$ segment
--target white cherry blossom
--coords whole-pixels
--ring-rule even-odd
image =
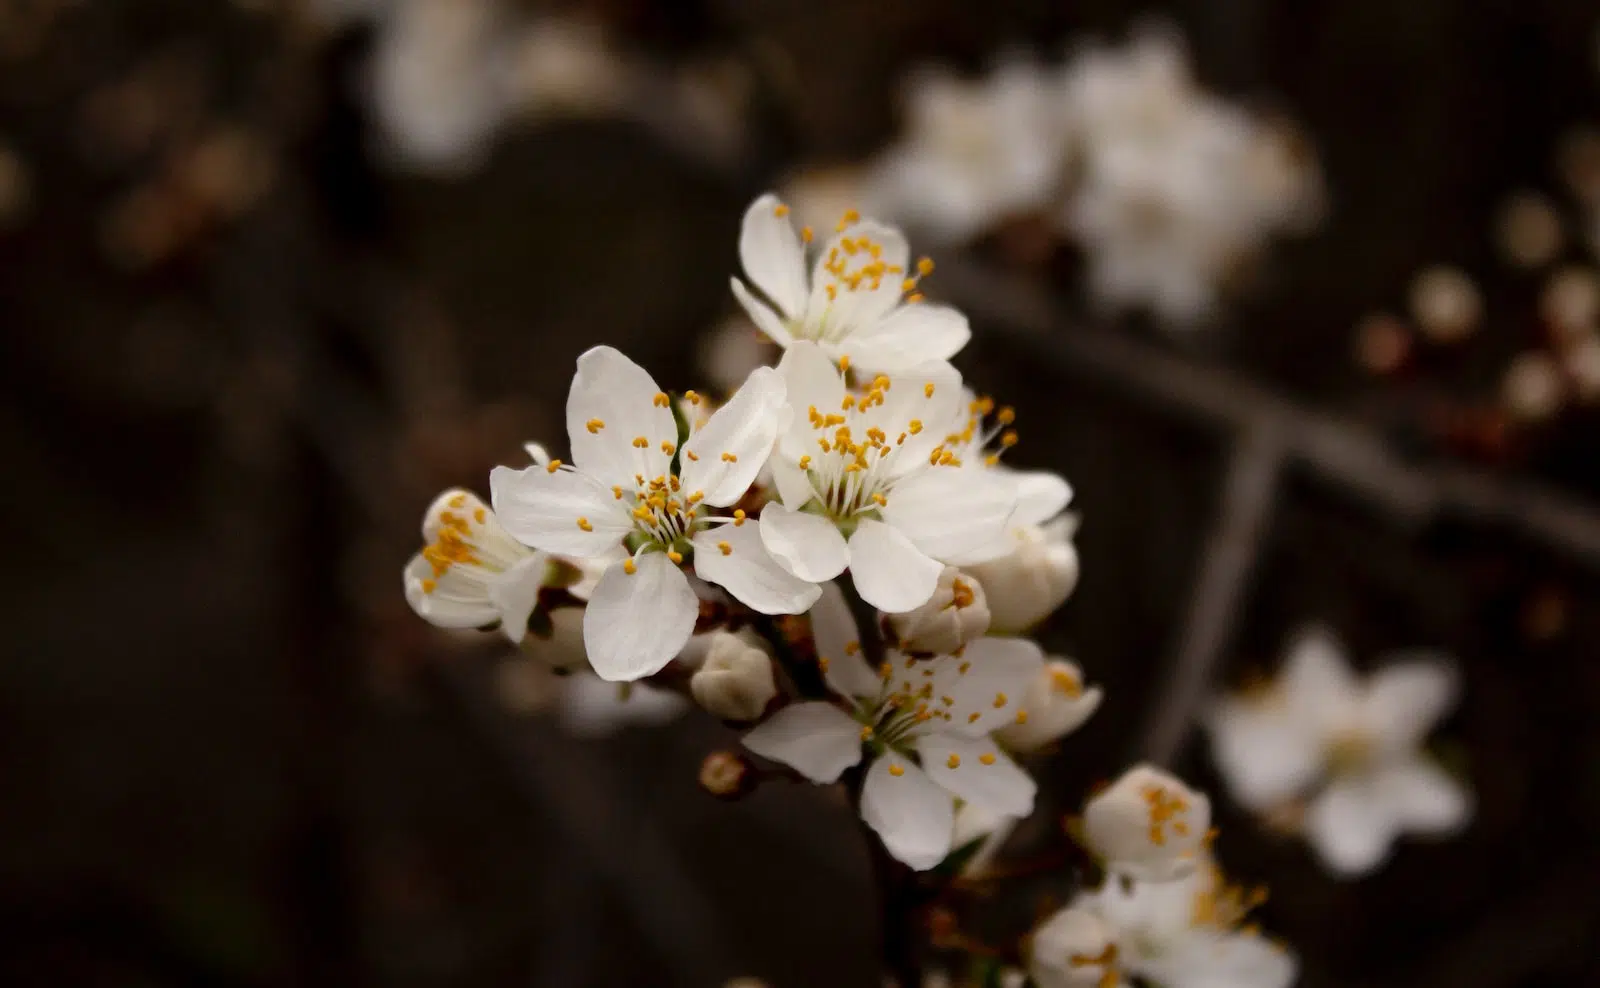
[[[967,319],[954,309],[924,302],[916,290],[919,279],[932,271],[932,262],[924,258],[912,265],[906,240],[898,230],[848,212],[807,273],[807,246],[813,237],[808,226],[797,233],[789,218],[790,209],[769,193],[758,198],[745,212],[739,242],[740,259],[750,287],[734,277],[732,291],[761,331],[786,349],[799,340],[815,342],[835,363],[845,358],[864,371],[896,372],[954,356],[971,337]]]
[[[422,529],[425,548],[408,562],[404,575],[407,600],[418,615],[436,626],[455,629],[480,628],[496,624],[514,644],[523,640],[539,591],[552,577],[553,560],[548,554],[527,549],[507,533],[496,516],[474,493],[454,488],[441,494],[425,512]]]
[[[834,783],[845,770],[868,759],[861,795],[860,814],[896,858],[919,871],[934,867],[952,851],[955,797],[1003,819],[1025,816],[1032,808],[1036,784],[998,748],[988,734],[997,726],[1017,716],[1016,698],[1026,686],[1038,647],[1020,639],[980,639],[969,644],[962,654],[913,661],[891,650],[881,670],[871,670],[862,656],[853,623],[838,588],[829,583],[812,614],[813,632],[825,680],[846,706],[815,700],[789,705],[745,736],[744,745],[758,754],[785,763],[818,783]]]
[[[1116,931],[1093,910],[1072,906],[1058,911],[1037,928],[1031,936],[1028,953],[1029,973],[1037,988],[1117,988],[1125,983],[1117,963]]]
[[[1264,899],[1264,892],[1230,885],[1216,866],[1209,861],[1180,880],[1168,882],[1108,881],[1099,891],[1078,896],[1070,910],[1097,916],[1113,940],[1112,948],[1101,953],[1105,971],[1114,973],[1115,978],[1100,983],[1122,984],[1136,977],[1158,988],[1290,988],[1299,969],[1294,956],[1244,923],[1249,912]]]
[[[591,664],[603,680],[630,681],[653,674],[670,662],[688,640],[699,609],[698,597],[681,567],[692,554],[696,575],[762,613],[803,613],[819,591],[778,564],[764,548],[755,524],[746,524],[743,510],[716,516],[710,508],[730,508],[744,496],[763,464],[783,420],[785,388],[781,375],[760,367],[734,396],[678,446],[678,429],[669,398],[642,368],[611,347],[595,347],[580,357],[566,408],[572,467],[555,460],[519,471],[500,466],[490,475],[493,501],[507,531],[527,545],[576,557],[603,559],[607,564],[588,602],[584,639]]]
[[[1403,833],[1446,835],[1464,825],[1471,813],[1470,793],[1419,750],[1429,731],[1455,704],[1458,687],[1454,666],[1442,656],[1426,654],[1399,657],[1363,681],[1350,669],[1337,642],[1324,631],[1313,629],[1303,633],[1291,648],[1285,667],[1275,682],[1249,694],[1220,700],[1206,718],[1214,755],[1232,796],[1252,812],[1265,813],[1305,799],[1305,835],[1324,864],[1336,874],[1353,876],[1371,872],[1384,862],[1395,839]]]
[[[1101,687],[1085,687],[1081,668],[1070,660],[1054,657],[1046,659],[1041,656],[1036,672],[1021,701],[1027,719],[1006,726],[996,732],[996,738],[1014,752],[1031,752],[1039,750],[1081,727],[1099,707],[1103,694]]]
[[[978,582],[954,567],[946,566],[940,574],[936,591],[925,603],[910,611],[890,616],[888,621],[901,651],[911,654],[949,654],[969,641],[983,636],[989,628],[990,618],[983,588]]]
[[[962,398],[959,374],[943,361],[915,367],[894,376],[877,375],[863,394],[850,391],[843,375],[816,344],[799,341],[790,346],[777,368],[785,380],[792,414],[769,463],[780,500],[764,507],[760,522],[761,540],[786,569],[801,579],[819,583],[835,578],[848,567],[860,596],[884,612],[895,613],[918,607],[933,595],[943,563],[961,564],[992,555],[1016,502],[1015,490],[988,471],[963,469],[961,458],[949,449],[937,425],[950,421]]]
[[[1210,828],[1210,803],[1206,796],[1189,788],[1180,780],[1153,766],[1142,764],[1129,769],[1114,784],[1088,801],[1083,817],[1084,840],[1089,849],[1102,860],[1107,871],[1149,881],[1171,881],[1193,872],[1201,861]]]

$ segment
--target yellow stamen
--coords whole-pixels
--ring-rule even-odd
[[[730,543],[726,541],[719,541],[716,546],[724,556],[730,555],[732,551],[732,548]]]
[[[960,758],[958,754],[954,753],[950,754],[946,764],[948,768],[955,769],[959,767],[960,763]]]
[[[888,770],[890,775],[895,777],[899,777],[903,775],[904,771],[903,767],[898,764],[891,764]]]
[[[635,575],[637,568],[634,559],[630,558],[623,561],[623,569],[627,575]]]
[[[996,756],[992,753],[983,753],[979,758],[980,762],[985,765],[993,765],[996,761]]]
[[[579,517],[577,520],[577,526],[582,530],[586,532],[593,532],[593,527],[589,520],[585,517]]]
[[[592,418],[586,422],[586,429],[591,434],[598,434],[599,431],[604,428],[605,424],[603,420],[598,418]]]
[[[562,464],[562,461],[558,459],[552,459],[546,467],[548,473],[553,474],[558,471]]]

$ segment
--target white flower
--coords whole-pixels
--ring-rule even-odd
[[[990,623],[990,616],[982,586],[955,567],[945,566],[940,574],[935,592],[927,601],[910,611],[889,616],[889,622],[901,651],[914,654],[950,654],[967,642],[985,635]]]
[[[744,737],[746,748],[789,765],[817,783],[831,783],[868,753],[860,807],[863,820],[879,834],[891,855],[919,871],[934,867],[952,851],[954,796],[999,817],[1023,817],[1031,810],[1036,786],[988,737],[999,723],[1016,717],[1015,699],[1025,687],[1038,647],[1019,639],[980,639],[969,644],[962,655],[913,661],[891,651],[882,669],[874,673],[864,661],[846,605],[835,586],[829,584],[811,616],[820,663],[829,687],[848,702],[848,711],[825,701],[803,702],[787,706]]]
[[[890,214],[927,231],[942,243],[966,242],[1008,217],[1044,209],[1063,181],[1069,122],[1055,74],[1028,60],[1013,57],[980,81],[967,82],[937,69],[914,75],[908,94],[908,134],[876,163],[872,179],[875,201],[883,203]]]
[[[623,728],[633,726],[645,727],[665,724],[679,717],[688,707],[688,702],[678,694],[643,682],[625,683],[608,682],[585,672],[561,678],[562,690],[558,714],[560,725],[573,736],[589,739],[606,737]]]
[[[1193,872],[1200,860],[1210,825],[1210,800],[1167,773],[1143,763],[1127,771],[1119,780],[1087,802],[1083,819],[1084,838],[1088,848],[1104,861],[1107,871],[1151,881],[1168,881]]]
[[[1383,863],[1395,838],[1403,833],[1447,834],[1464,825],[1471,812],[1469,793],[1418,750],[1430,729],[1455,703],[1458,687],[1453,665],[1439,656],[1422,655],[1392,663],[1361,682],[1349,668],[1337,643],[1323,631],[1302,633],[1276,683],[1252,695],[1222,699],[1206,718],[1215,757],[1231,793],[1244,807],[1261,814],[1294,799],[1310,797],[1305,818],[1306,836],[1326,866],[1340,875],[1361,875]]]
[[[678,448],[678,431],[669,400],[646,371],[611,347],[595,347],[580,357],[567,404],[567,425],[574,467],[555,462],[518,471],[498,466],[490,476],[494,503],[507,531],[529,545],[575,557],[608,561],[588,603],[584,636],[591,665],[604,680],[630,681],[654,674],[672,660],[690,636],[698,613],[698,597],[680,566],[692,553],[697,577],[721,586],[746,605],[764,613],[802,613],[815,600],[819,590],[781,567],[764,548],[755,524],[745,525],[743,510],[716,517],[707,509],[732,507],[743,496],[764,463],[781,424],[785,391],[782,378],[770,368],[757,369],[743,387]]]
[[[406,597],[416,614],[442,628],[480,628],[497,624],[513,643],[522,641],[540,589],[552,578],[552,560],[547,554],[530,550],[508,535],[497,516],[478,498],[468,491],[456,489],[444,492],[428,508],[421,527],[426,546],[405,568]]]
[[[809,226],[797,234],[788,218],[789,209],[769,193],[758,198],[745,213],[739,241],[740,260],[748,280],[765,298],[758,300],[740,279],[732,279],[733,292],[759,328],[781,346],[789,347],[797,341],[813,341],[835,362],[845,359],[862,370],[896,372],[952,357],[971,337],[966,318],[952,308],[924,303],[915,291],[919,278],[932,271],[932,263],[924,257],[912,269],[907,243],[899,231],[849,212],[822,250],[809,277],[806,270],[806,244],[812,239]]]
[[[1063,515],[1045,524],[1011,525],[1006,532],[1014,547],[1010,553],[987,562],[969,565],[967,569],[987,589],[991,615],[991,631],[1002,634],[1019,634],[1031,628],[1050,615],[1070,597],[1077,584],[1080,570],[1078,553],[1072,539],[1078,522],[1077,516]]]
[[[690,686],[693,696],[702,707],[720,719],[732,721],[752,721],[759,717],[777,692],[771,661],[766,652],[727,632],[718,631],[712,634],[705,660],[691,678]]]
[[[1079,728],[1099,707],[1103,694],[1099,687],[1085,687],[1082,672],[1077,664],[1065,659],[1053,657],[1047,660],[1041,658],[1038,669],[1021,702],[1026,718],[997,730],[995,737],[1013,752],[1031,752],[1039,750]]]
[[[827,582],[848,568],[863,599],[888,614],[910,610],[930,599],[945,562],[959,564],[990,554],[1015,506],[1014,490],[987,471],[961,469],[962,459],[946,447],[938,425],[952,419],[953,405],[961,403],[960,377],[949,364],[940,362],[908,370],[892,378],[879,375],[863,395],[848,390],[843,376],[815,344],[795,342],[777,367],[786,380],[792,415],[769,463],[781,501],[767,504],[760,519],[761,540],[792,574],[811,582]]]
[[[1208,861],[1180,880],[1170,882],[1134,882],[1108,881],[1100,891],[1079,896],[1071,908],[1099,916],[1115,942],[1107,957],[1119,983],[1134,975],[1158,988],[1290,988],[1299,968],[1293,955],[1243,924],[1245,917],[1265,896],[1260,890],[1250,892],[1227,884],[1217,867]]]
[[[1116,988],[1124,983],[1117,965],[1118,950],[1115,931],[1094,912],[1085,908],[1069,907],[1058,911],[1033,931],[1028,952],[1029,972],[1037,988]]]

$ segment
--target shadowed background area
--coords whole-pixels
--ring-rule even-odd
[[[940,258],[928,290],[967,309],[976,335],[957,363],[975,386],[1015,405],[1023,437],[1014,462],[1058,470],[1075,485],[1083,584],[1041,639],[1081,662],[1108,700],[1065,755],[1039,769],[1046,829],[1131,758],[1163,747],[1178,771],[1218,794],[1222,857],[1240,878],[1272,887],[1259,920],[1300,952],[1305,987],[1514,988],[1600,984],[1600,726],[1600,471],[1593,406],[1500,442],[1436,428],[1441,398],[1477,388],[1521,347],[1533,284],[1496,266],[1491,225],[1506,191],[1557,185],[1551,154],[1570,125],[1600,119],[1596,12],[1582,0],[1505,3],[1214,0],[1163,5],[1027,0],[505,3],[525,13],[584,14],[641,69],[611,110],[504,127],[471,166],[442,175],[406,168],[385,151],[363,86],[377,46],[371,26],[284,0],[0,0],[0,438],[7,465],[7,643],[0,665],[0,979],[6,985],[710,985],[751,974],[778,986],[874,986],[875,922],[865,855],[844,801],[827,790],[778,785],[725,805],[697,788],[700,759],[737,736],[699,713],[590,741],[560,729],[544,696],[514,703],[501,642],[444,639],[407,610],[399,580],[425,506],[445,486],[484,488],[491,465],[522,462],[524,440],[562,445],[562,408],[576,355],[600,341],[622,348],[664,382],[699,383],[701,339],[735,309],[727,288],[741,211],[795,166],[855,160],[897,129],[896,81],[931,57],[974,71],[1007,46],[1056,57],[1087,36],[1121,37],[1142,15],[1163,13],[1186,34],[1198,78],[1217,92],[1292,114],[1320,157],[1328,204],[1319,232],[1276,248],[1214,330],[1180,336],[1096,314],[1071,288],[1083,259],[1059,249],[1017,284],[1003,235]],[[1461,659],[1466,693],[1435,749],[1476,791],[1477,819],[1450,843],[1405,842],[1389,867],[1362,882],[1335,883],[1299,843],[1273,836],[1225,800],[1206,750],[1164,707],[1181,658],[1215,660],[1218,686],[1272,666],[1292,631],[1311,620],[1334,627],[1360,666],[1397,647],[1443,647]],[[1401,307],[1415,271],[1441,261],[1478,276],[1495,328],[1413,374],[1374,378],[1352,358],[1353,327],[1370,310]],[[1022,910],[1062,893],[1041,884]]]

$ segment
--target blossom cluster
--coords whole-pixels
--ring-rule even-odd
[[[442,627],[497,630],[514,642],[582,637],[559,661],[577,670],[584,705],[606,689],[645,690],[651,717],[671,709],[663,689],[684,694],[718,719],[741,726],[749,755],[818,784],[843,783],[862,821],[887,854],[913,872],[932,873],[1033,813],[1037,789],[1026,762],[1087,722],[1103,699],[1074,662],[1050,655],[1024,635],[1066,601],[1078,579],[1070,485],[1055,473],[1014,469],[1003,457],[1018,441],[1015,411],[971,391],[950,361],[971,336],[965,316],[921,295],[932,262],[913,259],[901,231],[848,211],[824,240],[770,193],[750,204],[737,239],[742,271],[731,283],[733,295],[782,353],[775,366],[756,367],[722,403],[694,390],[670,392],[620,351],[599,345],[580,356],[567,400],[565,457],[530,443],[528,464],[493,469],[488,504],[463,489],[444,492],[424,515],[424,549],[405,568],[406,597],[420,616]],[[1111,985],[1133,976],[1185,985],[1171,965],[1262,988],[1285,988],[1295,969],[1289,954],[1239,926],[1249,903],[1227,887],[1211,862],[1210,800],[1153,766],[1137,766],[1087,802],[1078,838],[1107,876],[1100,892],[1081,891],[1067,911],[1035,932],[1030,962],[1037,985]],[[738,793],[754,769],[740,755],[707,759],[701,785],[722,796]]]

